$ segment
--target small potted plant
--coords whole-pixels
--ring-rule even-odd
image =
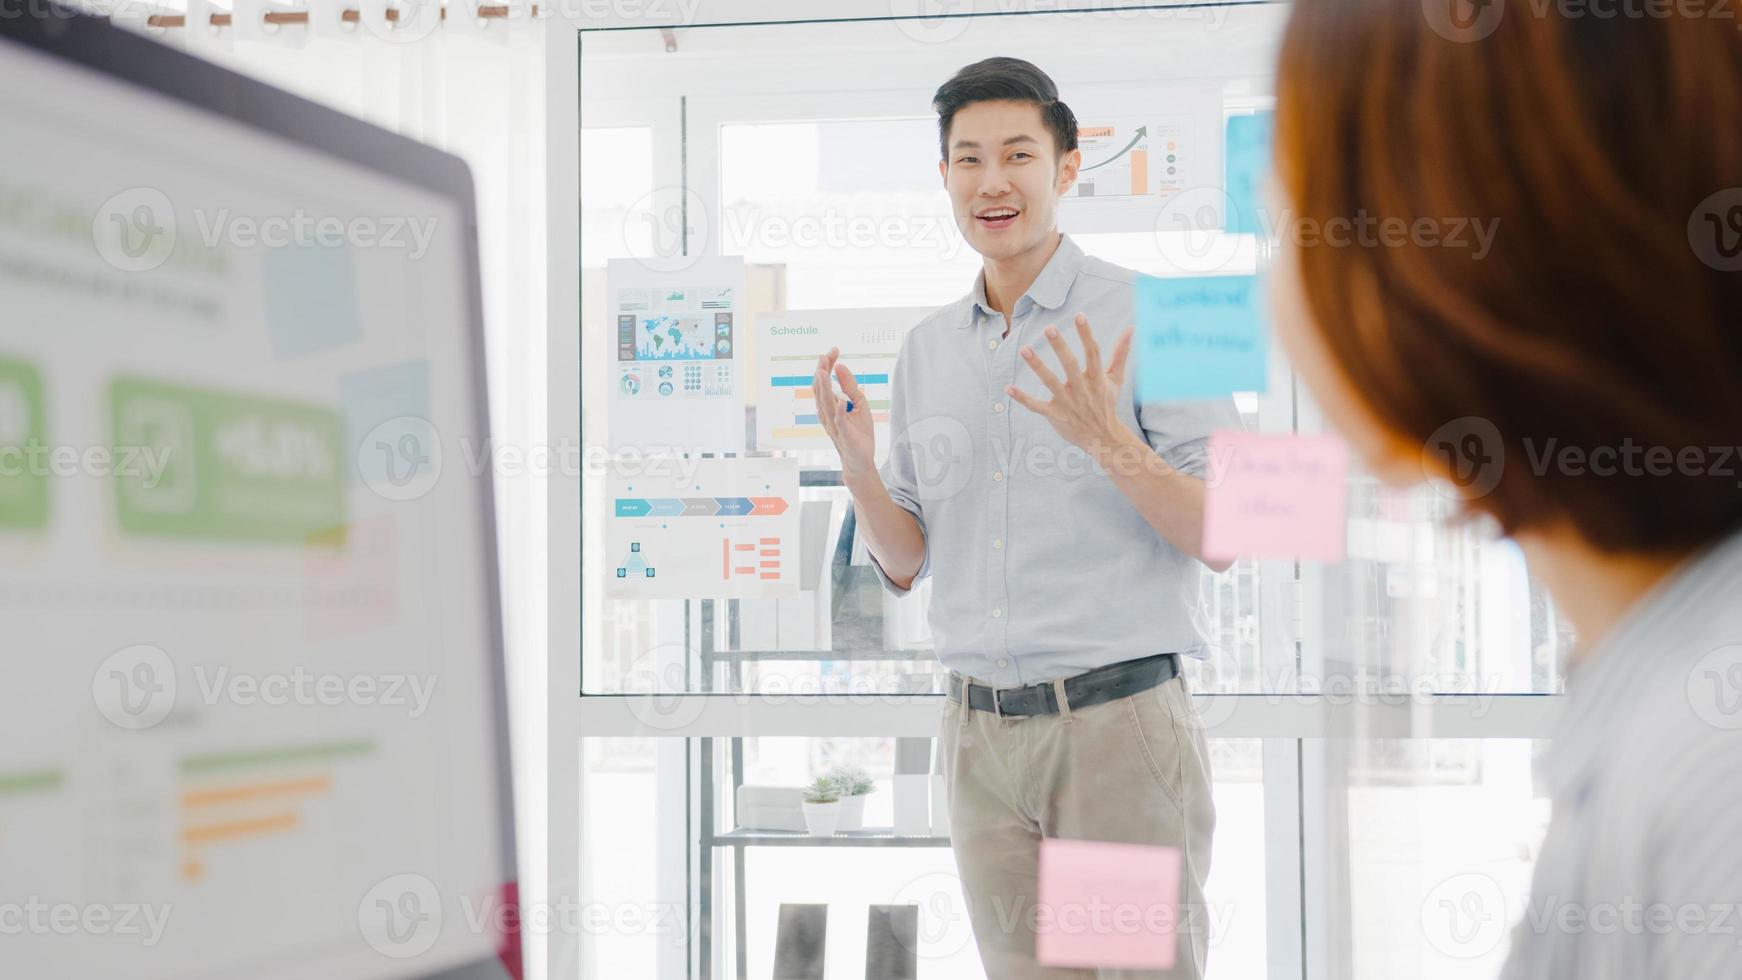
[[[841,803],[841,815],[838,831],[856,831],[862,829],[865,799],[873,790],[875,785],[869,774],[862,767],[838,767],[828,775],[836,785]]]
[[[828,837],[835,833],[840,816],[841,807],[839,790],[835,782],[826,776],[819,776],[804,789],[802,808],[808,833],[814,837]]]

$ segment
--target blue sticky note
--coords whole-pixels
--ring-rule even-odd
[[[1256,275],[1177,278],[1139,277],[1135,288],[1136,332],[1133,344],[1137,356],[1139,400],[1146,403],[1230,396],[1233,392],[1263,392],[1267,384],[1267,340],[1261,283]]]
[[[430,368],[427,359],[420,358],[347,373],[339,377],[340,394],[346,430],[347,450],[351,480],[369,485],[389,478],[403,461],[395,458],[399,439],[411,434],[419,448],[435,444],[437,435],[431,423]],[[388,431],[376,434],[387,438],[388,446],[365,444],[371,433],[390,422],[397,423]]]
[[[1225,137],[1225,188],[1229,201],[1224,230],[1232,234],[1263,234],[1265,230],[1260,214],[1263,188],[1271,168],[1274,113],[1262,112],[1254,114],[1230,117],[1227,123]]]
[[[359,341],[361,336],[355,275],[351,255],[346,247],[309,244],[295,244],[265,249],[263,257],[263,289],[267,327],[274,356],[279,359],[304,356]]]

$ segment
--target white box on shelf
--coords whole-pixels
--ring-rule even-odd
[[[899,774],[894,775],[894,833],[899,836],[928,836],[930,832],[929,790],[931,781],[929,773]]]
[[[743,785],[738,788],[736,798],[736,821],[739,828],[750,830],[805,831],[806,827],[802,809],[803,790],[797,787]]]

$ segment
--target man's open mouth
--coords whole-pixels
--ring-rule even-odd
[[[975,218],[985,227],[993,229],[1003,228],[1013,223],[1020,214],[1019,210],[1012,208],[992,208],[978,213]]]

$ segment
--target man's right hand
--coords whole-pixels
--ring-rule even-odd
[[[846,483],[875,473],[875,433],[872,413],[864,392],[846,365],[839,362],[839,348],[832,348],[827,354],[820,356],[813,380],[813,394],[818,417],[840,456],[843,478]],[[833,382],[839,382],[844,398],[836,394]],[[853,405],[848,412],[848,402]]]

